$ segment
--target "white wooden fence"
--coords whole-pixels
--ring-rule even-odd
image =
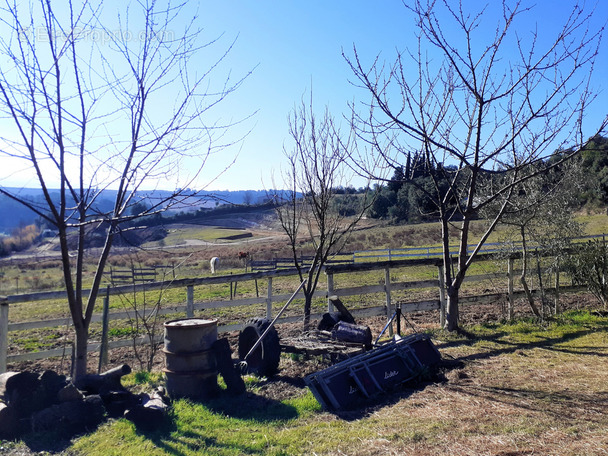
[[[390,318],[394,313],[393,293],[400,290],[427,289],[436,289],[435,297],[427,300],[401,304],[402,312],[439,311],[438,324],[445,320],[445,296],[441,260],[431,258],[330,265],[325,268],[327,280],[325,289],[320,285],[315,293],[315,297],[328,297],[336,295],[340,297],[380,294],[384,295],[384,304],[351,310],[358,317],[384,315]],[[184,279],[114,287],[107,289],[108,295],[115,295],[173,288],[187,288],[187,301],[185,305],[165,305],[157,311],[161,315],[185,313],[187,317],[194,317],[195,311],[265,304],[267,317],[271,318],[273,303],[286,301],[290,294],[273,294],[273,278],[296,275],[295,270],[283,269],[222,276]],[[16,295],[0,298],[0,373],[5,372],[9,363],[56,357],[66,355],[66,347],[50,350],[8,355],[9,333],[15,331],[64,326],[71,325],[70,317],[47,320],[9,323],[9,308],[11,304],[66,298],[65,292],[56,291]],[[216,284],[228,284],[259,280],[267,280],[267,296],[206,302],[194,302],[194,287]],[[512,313],[514,300],[524,293],[514,291],[513,280],[515,272],[512,258],[509,262],[508,273],[469,276],[466,281],[477,281],[497,278],[504,282],[505,292],[460,298],[460,303],[507,301],[510,317]],[[384,283],[379,284],[336,289],[334,285],[334,275],[384,269]],[[401,282],[391,282],[391,269],[418,266],[436,267],[438,279]],[[132,317],[132,312],[110,312],[108,320],[123,320]],[[241,330],[243,323],[217,326],[220,333]],[[109,349],[133,345],[133,339],[111,341],[108,345]],[[302,316],[293,316],[280,319],[277,324],[301,320]],[[91,342],[88,351],[99,351],[100,343]],[[92,322],[102,322],[103,313],[93,314]],[[548,291],[558,296],[559,274],[555,287]],[[328,298],[328,311],[334,311]],[[321,314],[314,314],[311,318],[319,318]],[[562,288],[562,292],[574,287]],[[150,343],[142,339],[139,343]],[[72,347],[67,347],[70,354]]]

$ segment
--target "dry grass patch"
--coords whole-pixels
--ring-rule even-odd
[[[364,426],[369,431],[367,436],[340,443],[332,450],[317,454],[384,455],[542,455],[608,455],[608,332],[581,327],[560,331],[550,327],[537,326],[523,337],[514,327],[497,325],[493,334],[484,329],[473,332],[473,338],[438,343],[445,357],[463,361],[463,366],[446,372],[446,383],[430,384],[423,389],[406,392],[397,402],[383,404],[368,416],[353,422],[353,426]]]

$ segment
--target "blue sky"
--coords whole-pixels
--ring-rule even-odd
[[[315,107],[320,111],[326,104],[336,118],[348,112],[347,103],[354,99],[363,100],[366,94],[351,85],[352,74],[341,54],[343,50],[350,55],[354,44],[363,58],[370,62],[378,52],[389,61],[393,60],[396,48],[415,47],[413,17],[399,0],[363,1],[344,0],[322,1],[276,1],[231,0],[222,2],[201,2],[200,11],[208,32],[213,35],[224,31],[226,37],[239,36],[230,60],[234,71],[244,71],[257,65],[254,72],[245,84],[224,107],[237,115],[257,111],[253,130],[243,143],[237,162],[211,186],[218,189],[270,188],[272,171],[278,175],[283,160],[282,149],[290,146],[287,128],[287,114],[303,97],[309,95],[312,85]],[[526,33],[537,25],[541,34],[557,30],[570,13],[575,2],[539,0],[526,3],[533,6],[532,13],[526,15],[518,32]],[[606,104],[607,46],[604,40],[595,75],[596,88],[605,90],[599,96],[591,115],[600,121],[606,114]],[[593,24],[600,28],[608,18],[608,1],[598,3]],[[466,0],[464,5],[476,8],[489,4],[494,5],[499,2]]]
[[[360,101],[366,99],[366,93],[352,85],[353,75],[341,54],[343,50],[351,56],[354,44],[364,61],[369,62],[378,54],[389,62],[393,61],[396,49],[402,50],[416,46],[414,19],[401,0],[360,0],[309,0],[305,1],[237,0],[187,2],[187,7],[199,15],[199,24],[203,29],[203,41],[223,36],[206,54],[212,61],[215,53],[222,51],[236,38],[234,47],[223,64],[213,75],[219,82],[228,71],[237,78],[254,69],[241,88],[215,108],[212,115],[224,122],[240,120],[254,113],[251,118],[232,130],[227,140],[240,137],[246,131],[251,130],[247,137],[236,146],[221,151],[208,162],[198,185],[211,190],[236,190],[274,188],[273,173],[277,186],[281,186],[280,170],[284,164],[283,147],[291,148],[287,122],[288,113],[312,90],[316,110],[321,111],[327,105],[334,117],[340,119],[348,112],[347,103],[354,100]],[[537,26],[541,34],[555,32],[571,12],[574,1],[537,0],[522,2],[533,7],[533,12],[520,21],[518,31],[524,35]],[[595,88],[605,91],[608,68],[607,44],[604,39],[595,75]],[[589,117],[599,122],[606,114],[606,92],[601,92]],[[600,28],[608,18],[608,2],[599,0],[592,24]],[[493,9],[498,2],[492,1],[464,0],[465,7],[475,9],[488,5]],[[22,180],[11,179],[5,168],[1,178],[4,185],[24,185]],[[356,187],[364,182],[353,180]],[[234,164],[218,176],[235,159]],[[202,60],[201,68],[207,67]]]

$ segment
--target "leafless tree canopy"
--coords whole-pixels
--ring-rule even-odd
[[[304,102],[289,115],[289,131],[293,144],[293,149],[284,151],[289,165],[284,175],[284,185],[288,190],[282,195],[278,195],[274,198],[276,211],[282,227],[288,237],[295,265],[303,281],[306,277],[307,282],[303,288],[305,296],[304,327],[308,328],[312,300],[323,266],[332,255],[339,253],[348,237],[371,203],[367,194],[360,195],[360,203],[355,215],[348,217],[341,215],[334,206],[338,196],[335,191],[340,187],[348,184],[349,170],[345,162],[349,151],[354,147],[351,134],[343,135],[327,108],[319,119],[315,116],[312,100],[308,106]],[[311,244],[312,259],[302,262],[301,242]]]
[[[497,17],[489,7],[476,12],[467,11],[468,2],[432,1],[418,0],[406,6],[414,16],[415,30],[404,26],[419,39],[417,48],[398,52],[393,63],[384,63],[379,55],[368,64],[355,48],[345,57],[355,77],[354,83],[362,88],[370,98],[363,105],[352,105],[352,119],[360,138],[373,146],[375,153],[371,160],[381,159],[385,167],[403,166],[407,152],[422,153],[429,169],[435,170],[433,176],[435,191],[424,190],[435,203],[442,223],[446,282],[448,294],[448,328],[457,330],[458,312],[458,290],[474,256],[498,223],[518,185],[536,173],[529,165],[549,156],[555,150],[568,147],[576,153],[588,138],[605,127],[606,121],[594,119],[593,132],[584,128],[585,114],[595,96],[589,84],[602,32],[590,29],[591,12],[576,5],[562,27],[549,38],[536,29],[522,30],[519,25],[525,18],[538,13],[517,2],[502,0]],[[496,206],[487,230],[472,253],[467,252],[470,223],[484,207]],[[460,234],[458,267],[452,275],[448,241],[453,228]],[[368,165],[371,157],[355,156],[354,161],[363,173],[374,176],[378,170]],[[509,177],[501,185],[488,187],[490,174],[507,172]]]
[[[0,186],[1,193],[25,205],[58,230],[70,309],[77,332],[77,374],[84,373],[86,357],[86,334],[113,238],[123,222],[165,209],[169,205],[183,202],[190,192],[183,191],[198,177],[211,153],[226,145],[222,137],[229,125],[213,120],[213,108],[239,87],[246,75],[233,80],[229,73],[219,81],[211,80],[212,73],[219,71],[233,43],[228,44],[223,52],[216,54],[217,40],[203,43],[197,17],[186,9],[186,3],[144,1],[124,4],[82,1],[57,2],[46,0],[23,2],[7,0],[0,8],[2,66],[0,70],[0,112],[3,127],[0,133],[0,154],[20,161],[23,169],[36,178],[30,185],[42,187],[44,202],[36,202]],[[85,230],[87,225],[104,226],[106,238],[90,294],[84,298],[82,278]],[[138,202],[136,193],[145,183],[148,188],[173,183],[174,192],[135,213],[130,209]],[[106,188],[115,191],[113,209],[103,212],[95,204]],[[67,235],[78,232],[78,241],[75,249],[68,244]]]

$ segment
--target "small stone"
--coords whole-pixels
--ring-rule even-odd
[[[66,402],[78,400],[82,400],[84,397],[83,393],[76,388],[73,384],[68,384],[57,393],[57,398],[58,402]]]

